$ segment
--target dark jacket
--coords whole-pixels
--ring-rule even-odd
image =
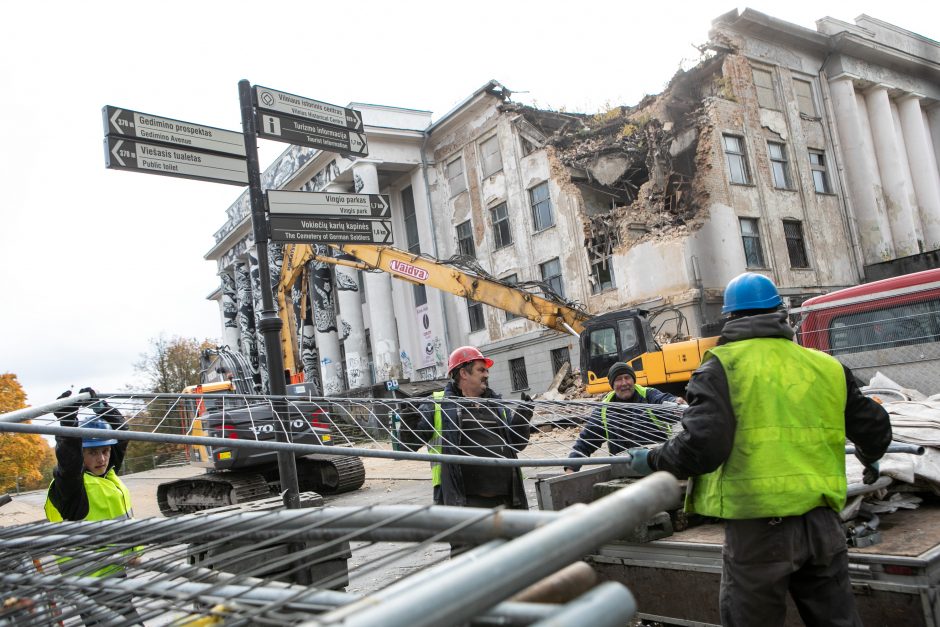
[[[665,470],[682,479],[712,472],[728,459],[732,450],[737,423],[731,402],[727,377],[719,360],[712,358],[703,363],[694,373],[688,385],[686,395],[689,406],[684,412],[682,420],[683,430],[675,437],[650,452],[648,462],[652,470]],[[861,393],[850,370],[844,367],[847,391],[845,414],[846,435],[857,447],[860,459],[868,463],[876,461],[882,457],[891,441],[892,435],[888,414],[881,406]],[[786,320],[786,312],[775,312],[731,320],[725,325],[718,345],[754,338],[777,337],[793,340],[794,332]]]
[[[53,470],[53,479],[48,490],[48,498],[59,512],[64,520],[73,521],[83,520],[89,513],[89,504],[84,485],[84,468],[81,438],[57,436],[55,452],[57,464]],[[97,416],[107,421],[114,430],[126,429],[122,414],[103,400],[98,399],[91,405]],[[116,472],[121,469],[128,444],[128,440],[119,440],[118,444],[112,445],[108,469],[114,468]],[[72,407],[63,412],[57,412],[63,418],[61,422],[75,424],[75,413],[78,407]]]
[[[459,408],[468,407],[468,403],[480,400],[484,406],[487,399],[501,399],[499,395],[487,388],[482,399],[468,399],[467,403],[448,403],[446,399],[463,397],[450,381],[444,389],[444,398],[439,401],[441,408],[442,440],[441,453],[447,455],[467,455],[463,448],[466,444],[464,433],[462,429]],[[528,444],[530,432],[529,420],[523,411],[506,410],[503,415],[503,405],[494,404],[490,410],[504,417],[505,421],[497,430],[498,434],[506,444],[503,457],[514,459]],[[467,501],[464,486],[464,472],[472,472],[473,465],[441,464],[441,485],[435,488],[434,499],[435,504],[465,506]],[[420,419],[412,429],[420,442],[402,443],[413,451],[430,442],[434,434],[435,401],[430,401],[419,405]],[[512,507],[516,509],[527,509],[528,505],[523,486],[521,468],[506,469],[512,474]]]
[[[641,396],[635,389],[630,399],[622,400],[615,395],[607,402],[595,407],[580,433],[568,458],[578,458],[589,457],[606,441],[610,455],[616,455],[630,448],[642,446],[665,440],[668,433],[662,429],[662,422],[658,426],[648,411],[633,407],[634,404],[659,404],[678,401],[678,397],[646,386],[646,397]],[[605,432],[602,416],[603,405],[607,405],[607,428]],[[564,467],[579,471],[580,466],[570,465]]]

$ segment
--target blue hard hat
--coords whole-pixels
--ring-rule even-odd
[[[82,448],[89,448],[109,446],[119,443],[117,439],[107,437],[109,434],[102,433],[102,437],[98,438],[83,438],[82,443]],[[105,420],[95,416],[87,419],[78,425],[81,428],[100,429],[104,431],[112,431],[111,425]]]
[[[722,309],[723,314],[739,311],[761,309],[771,309],[782,305],[782,300],[774,283],[768,278],[760,274],[749,272],[740,275],[731,280],[726,287],[724,295],[724,303]]]

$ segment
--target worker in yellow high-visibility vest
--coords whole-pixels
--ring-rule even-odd
[[[797,345],[777,288],[768,277],[748,272],[733,279],[726,287],[722,312],[729,315],[717,346],[708,351],[686,388],[689,405],[682,418],[683,430],[660,447],[631,449],[633,471],[641,475],[665,469],[680,479],[690,478],[685,511],[725,520],[725,538],[719,602],[722,626],[784,625],[787,596],[791,595],[804,623],[811,625],[860,625],[849,575],[846,539],[838,513],[846,503],[845,445],[847,436],[856,446],[856,455],[865,467],[864,482],[873,484],[879,473],[878,462],[892,440],[889,416],[881,406],[861,393],[851,372],[830,355]]]

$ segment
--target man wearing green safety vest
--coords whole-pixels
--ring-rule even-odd
[[[668,404],[685,405],[684,399],[656,389],[636,384],[636,373],[626,362],[615,362],[608,371],[608,380],[613,390],[601,400],[602,405],[595,408],[582,430],[568,458],[579,458],[590,457],[606,440],[610,455],[616,455],[632,447],[665,440],[668,434],[668,423],[661,420],[652,412],[642,410],[631,404]],[[580,466],[572,464],[564,467],[567,474],[580,470]]]
[[[430,453],[436,454],[514,459],[528,445],[532,407],[528,404],[511,406],[498,402],[501,397],[489,387],[489,369],[494,363],[473,346],[463,346],[450,353],[448,365],[450,380],[443,391],[434,395],[433,402],[420,404],[417,414],[401,418],[415,437],[412,442],[401,442],[405,447],[415,450],[425,443]],[[505,507],[515,509],[527,509],[528,505],[523,486],[521,469],[507,466],[431,463],[434,504],[479,507]],[[522,400],[531,400],[524,394]]]
[[[62,426],[100,430],[100,435],[85,438],[57,436],[55,452],[57,461],[45,504],[46,517],[50,522],[75,521],[96,521],[132,517],[131,497],[129,491],[116,472],[122,465],[128,442],[113,437],[113,431],[127,428],[120,412],[102,399],[90,388],[83,388],[80,392],[88,392],[92,398],[89,403],[94,415],[79,419],[80,404],[73,404],[54,412]],[[138,622],[139,616],[130,599],[118,596],[104,601],[108,595],[106,586],[102,591],[102,604],[111,611],[105,614],[99,606],[79,607],[85,625],[104,624],[118,616],[132,623]],[[112,556],[109,548],[102,550],[104,565],[97,563],[86,571],[67,573],[78,576],[119,577],[126,576],[123,564],[137,561],[127,551],[118,556]],[[61,558],[60,566],[67,571],[69,558]],[[71,397],[71,391],[65,391],[59,398]],[[88,597],[94,599],[96,595],[90,593]]]
[[[804,622],[809,625],[860,625],[849,577],[847,549],[839,514],[846,501],[845,448],[846,436],[856,445],[856,455],[865,467],[864,482],[873,483],[878,477],[878,463],[892,439],[891,425],[886,410],[860,392],[850,371],[829,355],[797,345],[776,287],[771,280],[757,273],[745,273],[733,279],[726,287],[722,312],[730,315],[716,347],[708,352],[687,386],[688,409],[683,413],[683,431],[656,449],[632,448],[632,469],[640,475],[663,469],[682,479],[691,477],[685,503],[686,511],[725,520],[725,538],[719,603],[722,626],[783,626],[786,616],[786,597],[789,592]]]

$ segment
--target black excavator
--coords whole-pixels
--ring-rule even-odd
[[[290,399],[283,402],[255,395],[255,385],[251,367],[245,356],[223,346],[203,350],[201,384],[185,388],[179,409],[183,426],[193,435],[235,440],[275,441],[282,424],[286,426],[292,443],[333,446],[330,415],[333,408],[331,404]],[[277,495],[281,491],[276,451],[257,448],[195,445],[189,451],[192,464],[208,468],[205,475],[160,484],[157,491],[158,504],[165,517],[242,503]],[[353,456],[314,454],[297,456],[296,463],[300,491],[333,494],[357,490],[365,482],[365,468],[360,458]],[[288,394],[303,394],[296,386],[289,386]]]

